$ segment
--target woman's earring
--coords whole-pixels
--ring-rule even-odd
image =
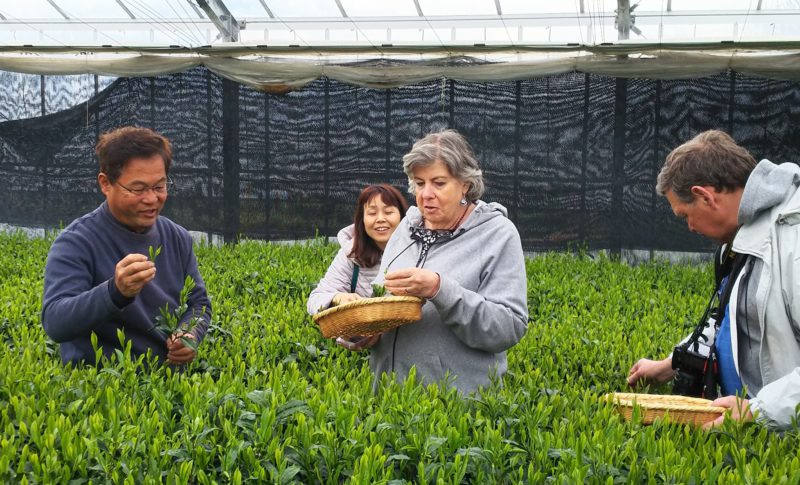
[[[460,203],[461,206],[465,206],[467,203],[467,201],[465,197],[463,195],[462,198],[459,203]]]

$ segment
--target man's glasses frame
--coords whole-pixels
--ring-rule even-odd
[[[167,180],[158,184],[151,186],[130,188],[117,181],[113,182],[115,183],[133,195],[139,197],[144,196],[149,191],[153,191],[157,195],[164,195],[168,193],[170,189],[175,185],[171,178],[167,178]]]

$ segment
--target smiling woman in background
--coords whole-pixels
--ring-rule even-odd
[[[307,312],[312,315],[323,309],[373,295],[371,284],[377,275],[384,249],[391,236],[406,213],[408,203],[401,193],[393,186],[385,184],[367,186],[362,191],[357,200],[353,224],[342,229],[337,235],[341,248],[323,278],[309,296],[307,304]],[[378,337],[352,340],[337,339],[337,343],[351,350],[359,350],[374,344]]]
[[[412,366],[416,366],[417,377],[428,383],[449,377],[453,386],[463,392],[471,392],[490,383],[490,375],[502,376],[507,369],[506,350],[519,342],[526,332],[528,318],[525,263],[519,234],[501,204],[479,201],[484,189],[483,176],[469,144],[464,137],[453,129],[430,134],[415,143],[411,151],[403,157],[403,168],[409,179],[409,191],[416,196],[416,207],[411,207],[387,246],[376,283],[383,283],[387,291],[400,296],[410,295],[427,299],[420,321],[399,327],[382,335],[371,351],[370,366],[378,379],[382,373],[394,372],[398,380],[405,380]]]

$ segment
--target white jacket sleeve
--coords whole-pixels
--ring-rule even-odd
[[[756,421],[773,430],[785,430],[791,428],[794,420],[797,416],[798,404],[800,404],[800,368],[795,368],[791,373],[763,387],[754,399],[750,400],[751,411],[756,415]]]
[[[758,393],[751,401],[751,410],[755,415],[758,422],[773,430],[785,430],[792,427],[792,422],[798,415],[798,405],[800,405],[800,367],[795,367],[785,375],[762,387]],[[791,253],[781,254],[781,270],[782,302],[786,311],[787,325],[783,338],[790,339],[797,338],[796,335],[800,335],[800,259]],[[786,233],[783,238],[787,237]]]
[[[307,303],[307,310],[310,315],[317,313],[321,310],[329,307],[335,294],[340,292],[349,293],[355,264],[346,256],[351,249],[348,245],[341,247],[323,278],[309,296]]]

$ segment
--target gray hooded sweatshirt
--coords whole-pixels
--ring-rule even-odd
[[[377,379],[384,373],[394,372],[398,380],[405,380],[412,366],[416,366],[417,380],[427,384],[449,377],[453,386],[466,394],[490,383],[490,375],[502,376],[507,370],[506,350],[520,341],[526,332],[528,318],[525,262],[519,235],[514,225],[506,216],[506,209],[500,204],[477,201],[475,208],[451,238],[447,237],[432,246],[422,267],[438,273],[441,280],[439,292],[424,303],[421,320],[385,333],[371,350],[370,365]],[[416,266],[422,244],[412,238],[410,229],[420,224],[421,216],[417,207],[411,207],[385,248],[380,271],[375,283],[382,284],[385,270],[391,271]]]
[[[791,163],[777,165],[762,159],[748,178],[741,200],[738,215],[741,226],[733,242],[733,251],[753,257],[755,264],[746,266],[736,279],[730,303],[732,308],[738,308],[738,298],[748,299],[747,307],[754,305],[754,321],[740,323],[737,311],[731,321],[732,348],[737,369],[741,371],[744,356],[738,355],[739,346],[735,339],[743,333],[736,330],[749,327],[751,335],[755,330],[752,348],[756,362],[755,372],[760,372],[760,379],[748,379],[753,371],[740,373],[744,383],[755,396],[750,400],[751,408],[756,413],[758,421],[773,429],[784,430],[791,428],[800,400],[800,259],[800,167]],[[749,271],[753,272],[751,284],[743,284]]]

